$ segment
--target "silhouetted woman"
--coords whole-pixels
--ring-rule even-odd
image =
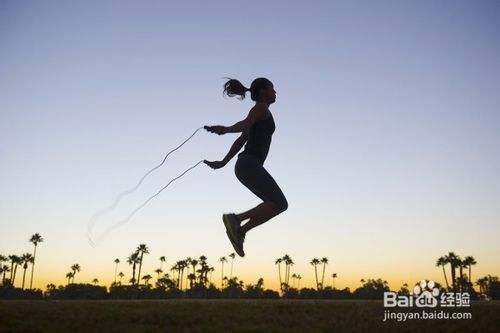
[[[263,165],[268,153],[271,142],[271,138],[275,130],[275,124],[269,106],[276,101],[276,93],[272,82],[265,78],[256,78],[248,89],[237,80],[231,79],[224,84],[224,93],[231,97],[239,95],[242,101],[249,90],[251,94],[251,99],[256,102],[245,119],[230,126],[204,126],[207,131],[221,135],[228,133],[241,133],[238,139],[234,142],[226,156],[222,161],[203,161],[213,169],[221,168],[227,164],[241,148],[245,145],[244,151],[239,154],[235,167],[235,173],[240,182],[261,199],[262,203],[247,211],[239,214],[223,214],[223,221],[225,225],[227,234],[235,250],[240,256],[244,256],[243,244],[245,236],[248,231],[269,220],[287,209],[288,205],[286,198],[273,178],[266,170]],[[245,220],[249,221],[242,225]]]

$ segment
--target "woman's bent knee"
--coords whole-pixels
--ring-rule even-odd
[[[286,199],[286,198],[283,197],[281,200],[274,202],[274,203],[276,207],[277,213],[279,214],[287,210],[288,208],[288,203]]]
[[[280,207],[281,211],[280,209],[280,212],[283,212],[287,210],[288,208],[288,203],[286,199],[284,199]]]

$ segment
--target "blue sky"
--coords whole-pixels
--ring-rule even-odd
[[[275,275],[273,259],[288,252],[296,261],[295,271],[310,280],[313,270],[307,263],[314,256],[328,256],[332,262],[329,269],[339,273],[339,286],[355,286],[361,277],[384,277],[397,288],[401,282],[440,277],[433,261],[447,251],[476,256],[478,273],[499,274],[498,258],[500,171],[500,63],[500,4],[495,1],[324,1],[296,4],[285,2],[198,2],[128,1],[34,2],[2,1],[0,11],[0,254],[29,251],[28,237],[37,231],[47,239],[40,252],[40,283],[64,277],[65,271],[74,261],[83,265],[82,278],[111,280],[113,258],[124,258],[142,241],[150,246],[149,270],[156,269],[156,256],[165,255],[172,260],[203,253],[213,260],[232,251],[219,218],[223,212],[247,210],[259,202],[234,176],[234,160],[217,172],[202,164],[169,188],[129,223],[115,232],[99,248],[91,248],[85,237],[87,222],[95,211],[111,203],[117,193],[135,184],[144,171],[161,161],[163,155],[204,124],[231,124],[243,118],[253,103],[222,97],[223,76],[236,77],[248,86],[255,77],[265,76],[274,82],[278,100],[271,107],[277,127],[266,165],[288,198],[289,210],[247,236],[247,257],[239,262],[239,275],[246,280],[257,280],[256,269],[271,283]],[[150,177],[137,193],[124,200],[115,213],[100,221],[100,228],[126,215],[136,205],[175,176],[201,159],[223,159],[236,135],[217,136],[202,131],[167,161],[164,168]]]

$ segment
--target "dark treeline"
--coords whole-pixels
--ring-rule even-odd
[[[67,282],[66,286],[60,285],[48,284],[45,291],[32,288],[37,245],[44,240],[39,234],[34,234],[29,241],[33,246],[33,253],[26,253],[22,256],[12,255],[6,256],[0,255],[0,272],[1,276],[0,299],[156,299],[179,298],[248,298],[347,299],[382,299],[384,292],[390,291],[387,281],[380,279],[361,279],[359,287],[352,291],[348,288],[340,289],[335,288],[336,273],[328,274],[327,279],[331,278],[330,286],[325,279],[326,266],[330,263],[327,257],[313,259],[308,263],[312,266],[316,288],[300,287],[302,276],[296,272],[292,273],[294,262],[290,256],[286,254],[274,261],[280,288],[279,292],[274,290],[264,288],[264,280],[260,277],[255,284],[246,284],[233,274],[235,254],[229,254],[230,263],[225,256],[218,258],[222,273],[217,277],[219,289],[212,280],[212,274],[216,269],[209,265],[207,257],[202,255],[197,258],[188,258],[175,261],[169,270],[164,267],[167,260],[165,256],[159,257],[159,267],[151,274],[143,271],[143,262],[150,249],[144,244],[140,244],[124,261],[129,265],[131,276],[125,279],[126,275],[118,269],[122,261],[117,257],[113,262],[114,280],[109,287],[98,285],[99,280],[95,277],[91,284],[75,282],[75,278],[82,268],[78,263],[71,265],[70,270],[66,275]],[[469,292],[471,299],[499,299],[500,285],[497,277],[489,275],[478,279],[475,284],[479,287],[479,293],[473,288],[472,275],[472,267],[477,262],[470,256],[463,258],[450,251],[447,255],[438,258],[436,266],[441,267],[446,285],[434,284],[442,291]],[[410,295],[413,289],[405,283],[397,292],[401,295]],[[22,279],[15,285],[18,268],[22,269]],[[27,274],[30,267],[29,287],[25,289]],[[449,264],[450,276],[447,275],[446,268]]]
[[[291,287],[285,288],[281,295],[276,291],[264,288],[264,281],[261,277],[255,284],[246,284],[237,277],[230,278],[222,289],[217,288],[214,284],[205,285],[197,283],[193,284],[189,289],[181,290],[175,284],[169,285],[158,283],[154,287],[150,284],[138,285],[121,285],[115,282],[109,288],[92,284],[81,284],[71,283],[65,286],[56,286],[50,283],[44,293],[41,289],[30,290],[18,288],[8,285],[0,286],[0,298],[5,299],[130,299],[161,299],[184,298],[234,298],[263,299],[276,299],[280,298],[293,299],[383,299],[383,293],[390,290],[385,280],[376,279],[361,280],[361,286],[351,292],[349,288],[337,289],[329,286],[322,289],[306,288],[299,289]],[[492,299],[498,300],[500,295],[500,284],[497,278],[489,276],[483,286],[487,295]],[[409,295],[410,291],[405,283],[396,293],[403,295]],[[479,294],[472,289],[471,299],[475,300],[479,298]],[[442,291],[446,290],[436,282],[436,286]]]

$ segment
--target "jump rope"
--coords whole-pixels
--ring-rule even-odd
[[[204,126],[198,128],[185,140],[178,146],[167,153],[161,162],[161,163],[146,172],[135,186],[118,194],[112,204],[98,211],[93,215],[88,223],[87,230],[87,237],[91,246],[98,245],[103,239],[107,237],[110,232],[130,221],[136,213],[145,207],[151,200],[157,196],[173,182],[183,176],[188,172],[206,160],[201,160],[181,173],[181,174],[172,179],[155,193],[146,199],[143,203],[138,206],[126,217],[116,222],[101,233],[98,237],[94,237],[94,228],[98,220],[104,215],[114,210],[122,199],[126,196],[133,193],[138,189],[145,179],[147,177],[156,170],[160,168],[165,162],[169,155],[184,145],[188,141],[201,129],[208,129],[208,126]]]

